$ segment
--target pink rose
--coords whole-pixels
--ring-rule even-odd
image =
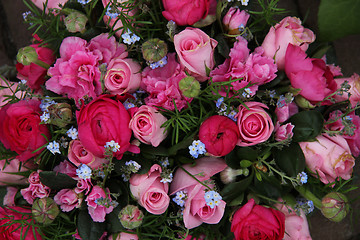
[[[60,207],[63,212],[67,212],[71,211],[75,208],[79,208],[81,206],[82,200],[80,197],[79,199],[79,195],[75,193],[75,191],[71,189],[62,189],[54,196],[54,200]]]
[[[91,181],[91,178],[85,179],[83,179],[79,178],[77,184],[76,188],[74,190],[76,194],[80,194],[80,193],[84,192],[86,196],[88,194],[93,185]]]
[[[175,174],[171,186],[170,193],[172,195],[180,191],[186,192],[187,196],[184,203],[183,218],[185,227],[189,229],[195,228],[203,223],[216,224],[222,219],[224,212],[226,203],[222,200],[220,200],[220,204],[212,208],[207,205],[204,197],[206,188],[191,176],[189,175],[183,170],[180,167]],[[212,157],[204,157],[196,160],[196,164],[189,164],[183,165],[183,168],[202,182],[207,181],[214,175],[224,170],[227,165],[223,159]],[[210,188],[214,188],[214,184],[207,184]]]
[[[62,173],[67,175],[75,179],[79,178],[78,177],[76,173],[76,167],[68,161],[65,160],[65,161],[60,162],[60,164],[54,167],[53,171]]]
[[[245,104],[247,108],[241,104],[239,107],[239,111],[237,115],[237,123],[240,133],[240,137],[237,143],[238,146],[250,146],[255,145],[259,143],[264,142],[269,139],[274,129],[274,126],[270,116],[264,109],[269,109],[266,105],[259,102],[246,102]]]
[[[293,129],[295,126],[290,123],[288,123],[284,125],[280,125],[280,124],[281,123],[277,122],[274,130],[275,132],[275,140],[278,141],[283,141],[287,139],[289,139],[293,137]]]
[[[223,18],[222,20],[223,24],[228,32],[228,34],[235,35],[239,34],[242,32],[238,29],[242,26],[242,27],[245,27],[250,16],[245,10],[240,11],[240,8],[230,7],[230,8]]]
[[[137,110],[133,116],[130,121],[129,127],[133,132],[135,137],[142,142],[146,144],[150,144],[156,148],[167,136],[167,132],[165,132],[165,128],[161,127],[167,120],[161,113],[157,112],[155,108],[145,105],[140,106]]]
[[[22,163],[20,168],[20,161],[16,158],[8,160],[5,159],[1,160],[0,161],[0,186],[4,186],[8,185],[17,184],[15,185],[22,184],[26,184],[27,182],[27,178],[23,176],[19,175],[15,175],[11,173],[18,173],[25,172],[29,170],[30,165]]]
[[[201,125],[199,131],[199,138],[201,142],[205,144],[206,151],[215,156],[224,156],[231,152],[234,149],[239,138],[239,131],[237,127],[235,122],[226,116],[215,115],[206,119]]]
[[[72,140],[69,145],[68,152],[68,158],[71,163],[78,167],[80,164],[84,164],[92,168],[93,169],[100,167],[103,163],[107,163],[109,161],[104,158],[97,157],[91,153],[91,152],[84,148],[80,140]]]
[[[147,174],[134,174],[130,179],[130,189],[132,194],[136,199],[140,205],[144,207],[150,213],[158,215],[163,213],[167,210],[170,200],[169,195],[168,197],[169,184],[161,182],[161,177],[160,175],[162,171],[161,166],[154,164],[150,169]]]
[[[24,162],[32,157],[36,156],[41,153],[44,148],[40,148],[47,143],[47,139],[51,139],[49,130],[45,124],[41,124],[41,118],[40,120],[41,111],[39,107],[40,101],[33,99],[29,100],[22,100],[12,104],[8,104],[1,108],[0,113],[0,140],[3,144],[5,148],[12,150],[19,154],[18,158],[20,162]]]
[[[275,113],[277,117],[277,119],[280,123],[284,122],[290,118],[293,115],[297,113],[298,113],[298,107],[295,102],[288,103],[290,104],[284,103],[284,104],[279,106],[279,104],[276,106]]]
[[[349,99],[352,107],[354,108],[356,105],[356,104],[360,102],[360,77],[358,74],[354,73],[350,78],[336,78],[335,81],[337,85],[337,89],[339,89],[341,88],[341,84],[347,81],[351,88],[347,94],[346,92],[341,95],[337,95],[337,93],[334,97],[338,103],[339,102],[342,101],[347,100]],[[348,97],[348,93],[352,94]]]
[[[6,192],[7,190],[6,194],[3,199],[3,205],[6,206],[15,206],[15,197],[18,191],[18,188],[14,187],[6,187]]]
[[[340,177],[345,180],[350,179],[355,164],[355,160],[351,153],[350,149],[346,141],[342,136],[338,135],[331,137],[326,134],[317,136],[316,141],[310,142],[303,142],[299,143],[305,157],[307,167],[313,172],[315,177],[319,176],[321,181],[326,184],[334,182],[338,177]]]
[[[214,50],[217,44],[217,41],[209,37],[206,33],[199,29],[195,28],[187,27],[187,28],[174,36],[174,41],[175,49],[179,59],[181,66],[192,75],[197,78],[197,80],[202,82],[208,79],[206,72],[207,72],[206,68],[211,69],[215,66],[214,55]]]
[[[285,66],[285,55],[288,44],[292,44],[296,46],[300,46],[303,51],[307,50],[309,44],[315,41],[315,37],[314,33],[310,30],[302,26],[301,20],[295,17],[290,17],[288,16],[275,25],[275,27],[271,27],[269,31],[262,44],[265,51],[265,55],[271,58],[275,58],[275,62],[277,65],[279,70],[284,70]]]
[[[30,186],[24,189],[21,189],[21,193],[23,197],[29,204],[33,204],[33,201],[37,198],[44,198],[49,196],[51,189],[43,184],[41,183],[39,173],[42,170],[38,170],[36,171],[31,173],[28,179],[29,185]]]
[[[4,81],[1,75],[0,78],[0,108],[7,104],[9,100],[7,96],[11,96],[15,95],[12,93],[15,92],[18,87],[18,83],[11,82],[5,79]],[[22,91],[18,91],[16,94],[16,97],[20,98],[23,93]],[[2,87],[6,87],[7,88],[2,88]]]
[[[173,20],[177,25],[181,26],[188,25],[192,25],[204,18],[208,15],[211,5],[216,0],[162,0],[164,8],[163,15],[168,21]]]
[[[139,239],[136,233],[129,233],[121,232],[115,237],[116,236],[111,236],[107,239],[110,240],[137,240]]]
[[[306,54],[300,47],[289,44],[285,56],[286,60],[285,65],[285,70],[286,74],[290,80],[292,87],[300,90],[299,94],[309,101],[314,102],[322,101],[326,97],[332,93],[337,89],[337,86],[330,69],[322,59],[311,58],[307,58]]]
[[[63,5],[69,0],[48,0],[47,7],[46,11],[48,11],[48,9],[53,8],[60,8],[59,5],[65,6]],[[43,9],[44,3],[45,5],[46,0],[31,0],[38,8]]]
[[[107,214],[113,211],[113,207],[111,206],[107,207],[102,205],[97,204],[96,201],[98,201],[98,199],[103,198],[105,199],[108,198],[110,199],[109,189],[106,189],[107,193],[99,186],[95,185],[92,189],[90,193],[87,197],[85,201],[87,202],[88,210],[89,213],[94,222],[104,222],[106,214]]]

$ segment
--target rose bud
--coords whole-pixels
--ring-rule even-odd
[[[241,11],[239,8],[231,7],[225,15],[222,21],[226,30],[228,31],[228,34],[237,35],[241,33],[240,29],[238,29],[242,26],[245,26],[250,16],[247,12],[243,10]]]
[[[64,23],[66,27],[66,28],[69,32],[74,33],[78,32],[83,33],[86,31],[86,25],[88,20],[85,14],[75,10],[69,10],[67,9],[68,16],[64,19]]]
[[[144,215],[142,211],[136,206],[132,205],[128,205],[122,209],[119,214],[119,216],[118,216],[123,227],[124,227],[127,229],[133,229],[139,227],[142,223]]]
[[[49,66],[50,65],[38,59],[38,53],[37,53],[35,48],[31,46],[26,46],[28,47],[21,48],[18,52],[17,57],[17,61],[22,64],[26,66],[31,65],[29,64],[33,63],[48,70]]]
[[[332,192],[323,197],[321,211],[324,216],[330,220],[335,222],[339,222],[345,218],[347,214],[350,210],[350,208],[347,197],[343,194],[336,192]]]
[[[153,39],[148,40],[142,44],[142,51],[143,57],[146,61],[151,62],[157,62],[161,60],[161,59],[165,57],[168,51],[167,44],[163,41],[157,38],[153,38]]]
[[[46,225],[52,223],[55,218],[56,218],[60,211],[57,204],[56,204],[52,198],[47,197],[45,198],[39,198],[35,200],[32,206],[32,214],[35,221],[42,224]]]
[[[200,84],[195,78],[191,76],[188,76],[184,78],[179,82],[179,87],[185,97],[193,98],[199,95],[200,89]]]
[[[72,106],[67,103],[59,103],[51,105],[50,105],[48,109],[49,109],[50,117],[50,123],[59,127],[62,128],[69,124],[71,121],[73,117],[71,107]]]

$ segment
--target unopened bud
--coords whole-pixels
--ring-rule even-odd
[[[315,108],[315,105],[312,104],[306,99],[300,95],[298,95],[295,97],[295,101],[298,106],[304,109],[311,109]]]
[[[42,224],[46,225],[52,223],[54,220],[58,215],[60,211],[57,204],[56,204],[52,198],[46,197],[47,198],[36,199],[33,204],[32,207],[32,214],[35,221]]]
[[[163,41],[157,38],[155,38],[147,41],[142,44],[142,50],[143,58],[147,61],[151,63],[160,61],[162,59],[165,57],[168,51],[167,44]]]
[[[192,98],[198,96],[200,92],[200,84],[194,77],[190,76],[183,78],[179,83],[179,87],[182,92],[182,94],[186,97]]]
[[[35,48],[31,47],[32,46],[29,46],[19,49],[17,56],[17,61],[22,64],[25,65],[29,65],[37,60],[38,60],[38,55]]]
[[[119,217],[120,221],[124,228],[129,229],[133,229],[139,227],[142,223],[144,216],[144,215],[140,209],[136,206],[132,205],[128,205],[122,209],[119,214]]]
[[[88,19],[85,14],[75,10],[71,10],[68,15],[64,20],[64,25],[65,23],[66,28],[69,32],[74,33],[78,32],[83,33],[86,31],[86,26]]]
[[[321,200],[322,204],[321,211],[324,216],[330,220],[335,222],[339,222],[344,219],[350,210],[350,208],[347,197],[343,194],[336,192],[332,192],[328,194]]]
[[[48,109],[50,114],[50,123],[59,127],[62,128],[69,124],[71,121],[73,116],[71,108],[71,105],[67,103],[58,103],[56,104],[50,105]]]

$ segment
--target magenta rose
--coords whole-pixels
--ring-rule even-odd
[[[155,147],[156,147],[166,138],[167,134],[166,130],[161,126],[168,120],[152,106],[143,105],[137,109],[130,121],[129,127],[133,132],[135,137],[142,142],[146,144],[150,144]]]
[[[334,97],[337,102],[338,102],[350,99],[349,100],[353,109],[356,105],[356,104],[360,102],[360,77],[358,74],[354,73],[350,78],[335,78],[335,81],[337,85],[337,89],[340,89],[342,82],[343,84],[346,80],[350,86],[350,89],[348,93],[342,93],[344,94],[340,95],[336,94]],[[351,94],[349,98],[348,94],[349,93]]]
[[[217,41],[209,37],[206,33],[199,29],[195,28],[187,27],[187,28],[174,36],[174,43],[176,52],[178,56],[179,61],[182,67],[184,67],[187,72],[197,78],[198,81],[204,81],[208,79],[206,72],[207,72],[207,68],[212,70],[215,65],[214,56],[214,50],[217,45]]]
[[[228,33],[232,35],[236,35],[241,33],[239,29],[241,26],[245,27],[250,16],[245,10],[240,10],[240,8],[230,7],[230,8],[223,18],[222,21],[224,26]]]
[[[274,129],[274,126],[270,116],[265,110],[269,108],[265,104],[258,102],[246,102],[245,104],[247,107],[240,105],[238,109],[239,111],[237,115],[237,124],[240,133],[240,137],[237,143],[238,146],[250,146],[255,145],[259,143],[264,142],[269,139]]]
[[[43,149],[40,148],[47,143],[47,139],[50,139],[50,133],[46,125],[41,123],[41,111],[39,107],[40,101],[32,99],[30,100],[22,100],[16,103],[7,105],[1,108],[0,113],[0,140],[3,144],[5,148],[12,150],[19,154],[18,159],[23,162],[41,153]]]
[[[109,161],[104,158],[97,157],[91,153],[91,152],[84,148],[80,140],[72,140],[69,145],[68,152],[68,157],[69,161],[73,163],[77,168],[80,164],[84,164],[92,168],[93,169],[100,167],[103,163],[107,163]]]
[[[206,187],[198,182],[199,181],[203,182],[209,180],[214,175],[224,170],[227,165],[223,159],[212,157],[204,157],[196,160],[195,164],[188,164],[181,166],[187,171],[198,179],[198,181],[180,168],[176,172],[170,187],[171,196],[177,192],[181,191],[185,192],[187,196],[185,199],[183,214],[183,220],[186,228],[189,229],[195,228],[203,223],[211,224],[215,224],[219,223],[223,216],[226,204],[223,200],[220,200],[219,204],[212,208],[206,204],[205,197],[204,199]],[[215,184],[207,184],[208,187],[213,188]]]
[[[290,17],[288,16],[283,19],[273,27],[271,27],[269,31],[262,44],[265,51],[265,55],[271,58],[275,58],[275,62],[277,65],[279,70],[284,70],[285,66],[285,55],[288,44],[292,44],[299,47],[305,52],[308,48],[309,44],[315,41],[315,37],[314,33],[310,30],[302,26],[301,20],[295,17]]]
[[[167,210],[170,200],[169,195],[168,197],[169,184],[161,182],[162,179],[160,175],[162,171],[161,166],[154,164],[150,169],[147,174],[133,174],[129,181],[130,183],[130,189],[132,194],[141,206],[145,208],[150,213],[158,215],[163,213]]]
[[[88,210],[89,213],[94,222],[104,222],[106,214],[107,214],[113,211],[113,207],[111,206],[104,206],[96,203],[97,199],[101,198],[105,199],[108,198],[110,199],[109,189],[106,189],[107,193],[105,193],[104,189],[99,186],[95,185],[92,189],[90,193],[87,197],[85,201],[87,202]]]
[[[209,12],[211,5],[216,0],[162,0],[164,8],[163,15],[168,21],[173,20],[178,26],[190,25],[194,24],[202,19],[206,18]]]
[[[20,173],[25,172],[29,170],[29,164],[25,164],[23,163],[20,165],[21,162],[16,158],[8,160],[5,159],[1,160],[0,161],[0,186],[3,186],[15,184],[26,184],[27,182],[27,178],[23,176],[12,173]]]
[[[82,199],[80,198],[78,194],[76,194],[74,190],[70,189],[62,189],[54,196],[54,200],[60,207],[63,212],[67,212],[71,211],[75,208],[79,208],[82,202]]]
[[[101,96],[80,109],[80,111],[77,111],[78,133],[79,138],[85,149],[92,152],[97,157],[104,158],[105,148],[106,143],[113,140],[120,145],[120,149],[113,154],[116,158],[121,159],[123,154],[128,150],[133,151],[135,150],[130,143],[132,132],[129,127],[130,115],[120,101],[112,99],[110,95],[101,95]]]
[[[307,167],[308,167],[315,177],[319,176],[320,180],[325,184],[332,183],[339,177],[345,180],[350,179],[353,171],[353,168],[355,164],[355,160],[351,153],[350,149],[346,141],[342,136],[338,135],[330,137],[326,134],[317,136],[316,141],[310,142],[303,142],[299,143],[305,157]]]
[[[215,156],[224,156],[231,152],[234,149],[239,138],[239,131],[237,126],[235,122],[226,116],[215,115],[206,119],[201,125],[199,131],[199,138],[201,142],[205,144],[205,149],[206,147],[207,152]]]
[[[260,239],[275,240],[282,240],[284,236],[285,230],[285,215],[281,212],[277,210],[259,205],[255,203],[254,199],[250,199],[246,204],[236,211],[232,218],[231,229],[235,236],[235,240],[256,240]]]

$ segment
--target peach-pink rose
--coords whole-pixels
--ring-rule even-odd
[[[345,180],[350,179],[353,171],[353,168],[355,164],[355,160],[351,153],[349,146],[344,138],[340,135],[333,136],[331,137],[326,134],[317,136],[316,141],[308,142],[303,142],[299,143],[305,157],[307,167],[313,172],[315,177],[319,176],[321,181],[326,184],[334,182],[338,177],[340,177]]]
[[[82,145],[81,141],[77,140],[72,140],[69,145],[68,153],[68,157],[69,161],[73,163],[75,166],[79,166],[81,164],[85,164],[94,169],[97,168],[103,164],[109,162],[105,158],[101,158],[94,155],[89,151]]]
[[[269,139],[274,129],[274,126],[271,118],[269,114],[264,110],[269,108],[265,104],[258,102],[246,102],[245,104],[247,107],[240,105],[238,114],[236,115],[237,119],[237,123],[240,133],[240,137],[237,143],[238,146],[250,146],[255,145],[259,143],[264,142]]]
[[[285,55],[288,44],[290,43],[297,46],[300,46],[303,51],[307,50],[309,44],[315,40],[315,36],[313,32],[308,29],[303,27],[300,19],[293,17],[288,16],[283,19],[273,27],[271,27],[269,31],[262,44],[265,51],[265,56],[269,57],[274,58],[279,70],[284,70],[285,62]]]
[[[4,160],[0,160],[0,186],[2,186],[14,184],[26,184],[27,182],[27,178],[23,176],[19,175],[11,174],[14,173],[19,173],[24,172],[29,170],[28,165],[22,163],[20,170],[19,168],[20,162],[19,160],[15,158],[15,159],[8,160],[8,163],[6,163],[7,160],[3,159]]]
[[[142,142],[146,144],[150,144],[155,147],[156,147],[165,139],[167,135],[167,130],[166,132],[164,127],[160,127],[168,120],[152,106],[142,105],[135,113],[131,119],[129,125],[130,128],[133,132],[135,137]]]
[[[195,28],[187,27],[187,28],[174,36],[174,43],[176,52],[178,56],[179,61],[182,67],[184,67],[187,72],[197,78],[197,80],[202,82],[208,79],[206,74],[207,70],[205,69],[213,69],[215,65],[214,56],[214,50],[217,45],[217,41],[209,37],[206,33],[199,29]]]
[[[142,206],[149,212],[158,215],[163,213],[167,210],[170,200],[169,195],[168,197],[169,184],[161,182],[161,178],[162,179],[160,175],[162,171],[161,166],[154,164],[150,169],[147,174],[134,174],[130,179],[130,189],[132,194],[141,206]]]
[[[350,78],[336,78],[334,79],[337,85],[338,90],[341,86],[341,84],[347,81],[350,86],[350,88],[349,92],[344,92],[342,95],[338,95],[337,93],[334,97],[337,102],[343,101],[349,99],[352,107],[355,107],[360,101],[360,77],[358,74],[354,73]],[[349,93],[351,94],[349,98],[348,96],[348,93]]]

